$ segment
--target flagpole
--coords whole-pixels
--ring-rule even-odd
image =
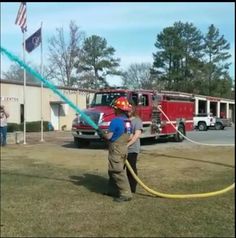
[[[25,33],[27,30],[27,9],[26,2],[21,2],[20,6],[18,10],[17,15],[15,22],[15,24],[19,25],[23,34],[23,42],[22,46],[23,54],[23,62],[26,63],[25,56]],[[23,75],[23,81],[24,79],[23,88],[23,111],[24,109],[23,116],[23,144],[26,144],[26,111],[27,113],[26,106],[26,71],[24,68]]]
[[[43,82],[41,82],[41,140],[39,141],[43,142],[44,141],[43,134]],[[40,72],[42,76],[43,74],[43,47],[42,32],[42,27],[43,23],[41,21],[41,59]]]
[[[24,68],[24,80],[23,93],[23,97],[24,113],[23,129],[23,144],[26,144],[26,71]],[[25,31],[23,31],[23,60],[25,64]]]

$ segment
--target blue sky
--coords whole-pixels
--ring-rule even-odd
[[[179,21],[193,23],[202,33],[206,33],[210,24],[214,24],[229,43],[231,47],[230,53],[232,54],[230,71],[231,77],[235,77],[234,69],[235,59],[235,27],[234,23],[235,19],[235,2],[208,2],[200,3],[194,2],[177,2],[173,3],[155,2],[145,3],[139,2],[135,3],[117,2],[87,2],[81,3],[77,2],[52,2],[54,3],[40,2],[36,3],[30,2],[27,5],[27,37],[34,33],[40,26],[43,21],[43,38],[44,60],[46,65],[48,45],[48,40],[52,35],[56,33],[56,28],[63,27],[66,33],[70,21],[73,20],[88,37],[95,34],[107,39],[108,45],[114,47],[116,51],[115,56],[121,58],[121,68],[125,69],[132,63],[153,63],[152,53],[156,52],[155,44],[157,35],[166,27],[172,26],[174,22]],[[1,45],[18,56],[22,57],[22,34],[19,26],[15,25],[15,20],[20,3],[18,2],[1,3]],[[26,60],[38,65],[40,64],[40,49],[39,47],[30,54],[26,53]],[[1,57],[1,72],[7,70],[11,62],[6,58]],[[119,79],[115,78],[108,79],[111,84],[119,84]]]

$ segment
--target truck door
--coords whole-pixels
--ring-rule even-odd
[[[151,122],[151,116],[152,118],[151,112],[152,114],[151,105],[151,101],[150,94],[146,93],[139,93],[138,96],[138,105],[137,110],[139,115],[143,122]]]

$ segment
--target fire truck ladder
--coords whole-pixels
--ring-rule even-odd
[[[156,133],[160,131],[159,130],[158,124],[161,124],[160,117],[160,109],[159,111],[158,106],[153,106],[152,111],[152,128],[151,126],[152,133]]]

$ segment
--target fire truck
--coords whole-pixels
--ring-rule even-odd
[[[194,99],[190,96],[184,95],[180,93],[167,92],[158,92],[154,90],[132,90],[120,88],[110,88],[108,89],[101,89],[93,94],[94,96],[91,102],[83,112],[88,116],[104,131],[108,130],[109,125],[114,116],[114,111],[111,105],[116,98],[123,96],[130,100],[135,104],[137,112],[142,121],[144,130],[140,138],[150,138],[157,139],[160,137],[172,137],[177,142],[182,142],[187,131],[193,130]],[[78,115],[73,121],[72,126],[72,132],[75,144],[79,147],[89,146],[90,141],[101,140],[95,130],[84,120],[82,116]]]

